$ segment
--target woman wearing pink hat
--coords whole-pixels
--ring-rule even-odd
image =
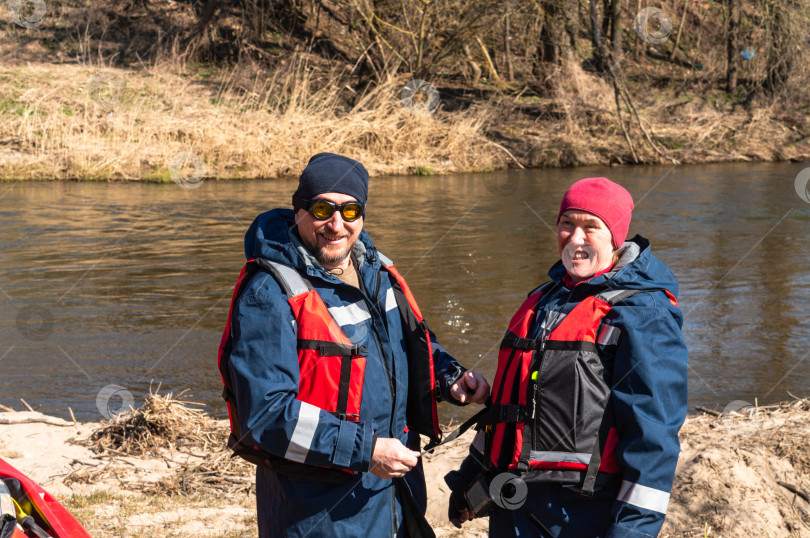
[[[657,536],[664,521],[679,451],[678,432],[687,412],[687,350],[681,333],[682,315],[677,305],[678,286],[670,269],[650,253],[650,241],[638,235],[626,241],[634,202],[628,190],[605,178],[588,178],[577,182],[564,194],[557,220],[556,238],[560,260],[549,271],[550,281],[532,291],[512,319],[501,344],[490,406],[478,423],[478,432],[462,467],[444,477],[451,490],[449,517],[457,527],[470,518],[489,514],[489,536],[586,537],[630,537]]]

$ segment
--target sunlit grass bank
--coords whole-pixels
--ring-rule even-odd
[[[61,65],[0,66],[0,179],[58,179],[171,181],[175,175],[227,178],[270,178],[297,174],[314,152],[327,151],[347,154],[363,162],[372,174],[406,174],[428,169],[436,173],[505,167],[507,155],[486,139],[481,131],[489,113],[479,108],[452,114],[415,107],[400,97],[404,81],[392,79],[365,92],[350,109],[344,108],[341,93],[355,90],[326,83],[315,89],[305,66],[298,64],[272,78],[253,79],[236,69],[225,72],[207,68],[196,70],[165,65],[137,70]]]
[[[517,88],[491,88],[473,95],[463,88],[443,87],[435,94],[421,90],[411,99],[403,99],[403,90],[413,79],[399,75],[361,89],[349,86],[340,75],[315,77],[301,54],[271,74],[241,66],[221,68],[170,61],[123,69],[77,64],[0,64],[0,180],[54,179],[175,181],[195,181],[203,177],[227,179],[268,178],[297,175],[312,155],[323,150],[346,154],[363,162],[372,175],[476,172],[519,167],[549,167],[640,163],[690,163],[734,161],[810,160],[810,138],[805,135],[806,111],[798,116],[787,114],[781,105],[743,105],[736,96],[714,91],[705,95],[633,86],[638,116],[623,115],[634,149],[617,118],[613,89],[606,81],[572,63],[563,85],[543,98],[523,98]]]

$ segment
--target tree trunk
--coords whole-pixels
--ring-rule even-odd
[[[577,13],[577,3],[571,0],[540,0],[544,15],[544,22],[540,37],[540,44],[538,48],[538,57],[539,63],[545,63],[559,65],[564,56],[570,55],[572,43],[569,13]]]
[[[789,15],[784,5],[788,0],[771,2],[771,20],[770,24],[771,34],[771,45],[768,52],[766,78],[764,86],[766,90],[773,94],[777,93],[784,89],[787,84],[793,63],[794,56],[793,51],[797,45],[796,37],[791,30]]]
[[[511,57],[510,46],[509,8],[507,3],[504,19],[504,61],[505,65],[506,65],[508,81],[513,83],[514,79],[514,71]]]
[[[594,65],[599,72],[604,72],[607,68],[607,63],[606,52],[602,42],[598,8],[595,0],[590,0],[590,20],[593,55],[594,61]]]
[[[674,60],[679,46],[682,33],[688,8],[689,0],[685,0],[683,10],[679,27],[676,38],[674,42],[672,50],[669,59],[670,61]],[[728,0],[733,3],[739,0]]]
[[[740,0],[727,0],[729,7],[729,18],[728,35],[726,43],[727,61],[727,91],[732,93],[736,88],[738,79],[737,66],[737,57],[739,49],[739,30],[741,19],[741,9]]]
[[[625,0],[613,0],[611,4],[611,10],[610,15],[611,19],[610,32],[611,47],[614,61],[618,62],[622,56],[622,25],[621,21],[623,2]]]

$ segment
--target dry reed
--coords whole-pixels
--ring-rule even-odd
[[[271,178],[297,174],[314,152],[327,151],[349,154],[365,163],[372,175],[410,173],[420,167],[429,167],[438,173],[501,166],[509,158],[486,142],[482,130],[488,116],[485,110],[448,114],[439,109],[432,114],[417,114],[402,103],[400,93],[408,79],[392,77],[357,96],[336,75],[325,81],[314,82],[304,54],[297,56],[290,68],[265,79],[244,67],[221,72],[209,67],[192,74],[185,67],[168,64],[137,69],[95,68],[72,65],[50,65],[0,66],[0,144],[0,179],[72,178],[89,179],[142,179],[164,182],[191,171],[171,169],[172,159],[180,153],[192,153],[205,162],[205,176],[219,178]]]

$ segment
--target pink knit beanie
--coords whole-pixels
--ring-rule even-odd
[[[625,241],[631,219],[631,213],[634,206],[632,196],[626,189],[604,177],[582,179],[573,184],[563,196],[557,220],[558,223],[561,216],[566,210],[574,209],[588,212],[600,218],[606,225],[611,233],[614,249],[618,249]]]

